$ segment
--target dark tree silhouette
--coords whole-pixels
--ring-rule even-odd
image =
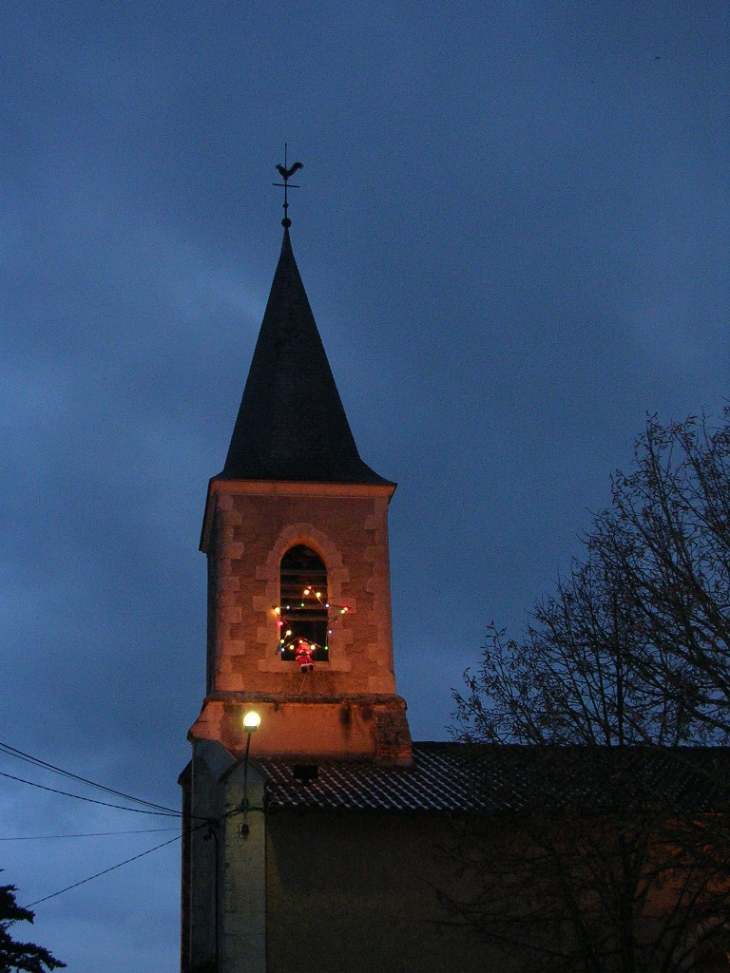
[[[521,815],[513,841],[500,846],[474,826],[461,834],[455,852],[478,894],[450,905],[483,935],[504,942],[524,958],[525,969],[595,973],[682,973],[691,969],[729,970],[730,848],[724,819],[657,794],[637,776],[652,772],[643,761],[645,752],[671,761],[673,779],[697,774],[697,744],[726,745],[730,736],[730,411],[714,430],[703,418],[662,426],[652,417],[637,442],[633,472],[613,476],[611,506],[597,516],[585,542],[585,553],[551,594],[537,602],[523,638],[511,639],[492,626],[479,668],[465,673],[465,690],[455,694],[458,737],[464,742],[532,745],[537,748],[578,747],[596,759],[580,763],[588,797],[556,814],[531,811]],[[716,806],[728,806],[730,775],[720,749],[715,760],[703,761]],[[603,776],[600,751],[626,748],[622,772]]]
[[[586,556],[573,564],[568,578],[559,580],[555,593],[537,602],[529,628],[521,640],[508,640],[492,626],[479,670],[466,673],[467,692],[456,696],[461,737],[493,742],[678,745],[689,743],[725,744],[730,737],[730,411],[726,411],[724,424],[712,431],[705,420],[690,419],[663,427],[652,417],[636,445],[635,468],[630,474],[617,473],[612,480],[612,505],[595,518],[592,532],[585,539]]]
[[[26,973],[42,973],[59,968],[64,968],[66,964],[56,959],[48,950],[33,943],[19,942],[12,938],[10,931],[15,922],[33,922],[34,913],[27,909],[19,906],[16,901],[16,887],[11,885],[0,886],[0,973],[11,973],[11,971],[26,971]]]
[[[706,421],[693,418],[663,427],[653,418],[637,443],[635,471],[614,476],[611,507],[597,517],[592,535],[588,539],[589,552],[614,574],[632,605],[637,638],[628,655],[638,678],[656,700],[666,699],[676,709],[685,736],[726,744],[730,735],[730,480],[730,413],[726,410],[724,424],[713,430]]]

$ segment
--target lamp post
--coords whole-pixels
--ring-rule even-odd
[[[256,711],[250,710],[243,715],[243,724],[247,737],[244,756],[243,775],[243,798],[242,803],[243,821],[241,825],[240,832],[242,838],[247,838],[250,830],[247,820],[248,803],[247,784],[249,753],[252,734],[256,732],[261,722],[261,717]]]
[[[244,714],[243,721],[244,729],[248,736],[246,748],[246,756],[247,756],[250,743],[251,734],[257,730],[261,722],[261,716],[254,710],[249,710]]]

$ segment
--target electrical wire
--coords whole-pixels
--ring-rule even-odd
[[[146,810],[143,808],[131,808],[75,794],[26,780],[10,774],[0,771],[0,776],[13,780],[17,782],[21,782],[33,787],[93,804],[134,813],[169,817],[173,816],[178,818],[181,817],[181,812],[169,810]]]
[[[28,904],[24,908],[31,908],[78,887],[115,870],[125,865],[140,859],[151,853],[180,840],[180,834],[143,852],[107,868],[75,883]]]
[[[127,794],[62,769],[0,742],[0,751],[36,766],[99,789],[144,806],[139,808],[132,808],[97,800],[37,783],[0,771],[0,776],[52,793],[115,809],[137,813],[178,818],[182,817],[181,812]],[[28,904],[25,908],[36,906],[140,859],[179,840],[183,835],[177,834],[173,837],[125,860]],[[30,836],[14,838],[2,837],[0,841],[23,840],[41,840],[65,838],[151,833],[172,830],[168,828],[161,828],[65,835]],[[202,819],[195,816],[201,823],[190,829],[188,835],[203,828],[210,828],[212,823],[210,819]]]
[[[33,756],[0,741],[0,751],[34,765],[114,795],[118,797],[150,808],[159,812],[165,812],[181,816],[181,812],[133,796],[106,786],[63,769]]]
[[[72,834],[65,834],[0,837],[0,842],[15,841],[46,840],[55,840],[67,838],[82,838],[102,836],[123,836],[137,834],[162,833],[178,829],[169,827],[167,828],[157,828],[95,832]]]

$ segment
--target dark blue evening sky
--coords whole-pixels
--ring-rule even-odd
[[[180,806],[176,777],[189,757],[186,735],[205,693],[205,562],[197,547],[207,480],[223,463],[280,246],[281,196],[271,185],[287,139],[290,159],[305,163],[290,198],[294,250],[361,455],[378,473],[400,483],[390,508],[397,677],[416,739],[447,738],[452,694],[466,665],[475,664],[488,621],[520,629],[533,602],[569,564],[593,512],[609,501],[609,473],[631,463],[633,440],[650,412],[666,421],[702,411],[718,416],[728,399],[730,203],[730,6],[723,0],[669,3],[649,0],[454,2],[174,2],[11,0],[0,11],[0,421],[3,430],[1,563],[3,655],[0,740],[74,772],[163,805]],[[179,845],[175,844],[38,906],[33,935],[79,973],[173,973],[177,968]],[[175,832],[0,842],[3,880],[20,886],[20,902],[30,903],[166,840]],[[160,828],[177,822],[86,804],[1,777],[0,838]],[[81,794],[78,786],[0,753],[0,772]]]

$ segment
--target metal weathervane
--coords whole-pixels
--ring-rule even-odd
[[[289,168],[287,168],[287,143],[285,143],[285,153],[284,164],[279,164],[275,167],[284,181],[281,183],[274,183],[273,186],[284,188],[284,201],[283,205],[284,211],[284,217],[281,224],[286,228],[291,227],[291,221],[288,217],[288,188],[300,188],[298,185],[290,184],[289,180],[297,170],[303,168],[302,162],[296,162]]]

